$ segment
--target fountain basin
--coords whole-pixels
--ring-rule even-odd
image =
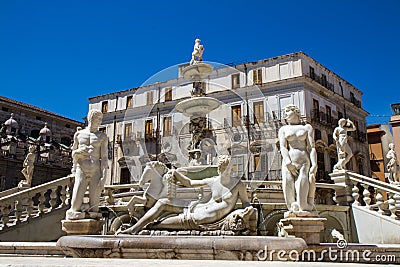
[[[192,98],[184,100],[178,103],[175,108],[179,112],[185,115],[190,117],[193,116],[204,116],[213,110],[214,110],[220,106],[220,102],[216,99],[211,97],[194,97],[196,98]]]
[[[182,74],[185,79],[192,81],[199,81],[209,76],[213,69],[211,65],[203,63],[196,63],[198,64],[190,65],[182,70]]]
[[[56,244],[69,256],[87,258],[105,258],[158,259],[181,259],[222,260],[260,260],[260,257],[265,257],[266,250],[284,250],[288,252],[294,250],[300,251],[307,248],[305,241],[299,238],[286,238],[266,236],[161,236],[122,235],[118,236],[67,236],[61,237]]]

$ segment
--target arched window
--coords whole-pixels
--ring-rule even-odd
[[[39,137],[40,133],[40,130],[33,129],[35,130],[31,130],[30,137],[35,138],[35,139]]]

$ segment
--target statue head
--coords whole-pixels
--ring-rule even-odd
[[[218,173],[221,174],[229,167],[231,159],[231,157],[227,155],[220,155],[218,158]]]
[[[31,153],[35,152],[35,146],[31,145],[30,147],[29,145],[28,151]]]
[[[200,43],[201,41],[201,40],[197,38],[195,41],[195,43]]]
[[[289,123],[294,123],[298,122],[299,124],[301,116],[299,108],[296,106],[291,104],[289,105],[288,105],[284,108],[285,118]]]
[[[347,121],[346,119],[342,118],[338,121],[338,125],[341,127],[344,127],[346,125]]]
[[[93,109],[88,112],[87,118],[90,130],[97,130],[99,126],[100,126],[102,122],[103,114],[102,112],[98,110]]]
[[[389,145],[389,149],[392,149],[392,151],[395,147],[394,143],[389,143],[388,147]]]

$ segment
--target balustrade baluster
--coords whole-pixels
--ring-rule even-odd
[[[359,188],[357,187],[357,183],[355,183],[357,182],[353,183],[352,194],[353,199],[354,197],[354,201],[353,205],[357,206],[361,206],[361,203],[358,201],[359,197]]]
[[[33,197],[28,197],[26,201],[26,208],[27,216],[27,220],[29,220],[29,217],[30,219],[33,213],[34,206],[34,202],[32,198]]]
[[[384,214],[384,210],[383,209],[384,205],[384,201],[383,201],[384,199],[381,193],[379,192],[381,191],[377,191],[376,198],[376,203],[378,207],[378,211],[376,211],[380,214]]]
[[[22,197],[23,196],[20,196],[15,203],[15,211],[16,223],[20,222],[21,221],[21,217],[23,212]]]
[[[398,194],[394,194],[393,198],[395,202],[394,205],[395,206],[394,211],[394,216],[395,214],[394,218],[397,220],[400,220],[400,195]]]
[[[63,206],[67,205],[66,200],[67,198],[66,193],[67,193],[66,189],[66,185],[62,185],[60,192],[60,198],[61,202],[60,207],[65,207]]]
[[[55,187],[50,189],[51,191],[50,196],[50,200],[49,202],[51,210],[55,209],[56,208],[57,200],[57,191],[58,187]]]
[[[366,184],[363,185],[364,189],[363,194],[364,198],[363,199],[366,205],[366,208],[371,209],[370,203],[371,203],[370,191],[368,189],[368,185]]]
[[[9,216],[10,212],[10,209],[8,204],[5,204],[7,205],[1,207],[1,213],[2,215],[1,220],[3,224],[3,228],[7,228],[9,226],[7,225],[10,220]]]
[[[38,208],[39,212],[39,216],[40,215],[44,213],[45,203],[46,199],[44,193],[45,195],[45,192],[41,192],[40,194]]]

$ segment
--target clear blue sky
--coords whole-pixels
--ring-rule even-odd
[[[263,59],[298,51],[303,51],[363,91],[363,108],[373,115],[391,115],[390,104],[400,102],[399,89],[400,43],[400,1],[349,1],[255,1],[137,1],[58,1],[2,0],[0,4],[0,95],[28,103],[80,121],[87,114],[89,97],[139,86],[151,76],[169,66],[188,61],[195,37],[201,38],[206,48],[206,60],[223,63]],[[369,122],[386,123],[389,117],[372,117]]]

